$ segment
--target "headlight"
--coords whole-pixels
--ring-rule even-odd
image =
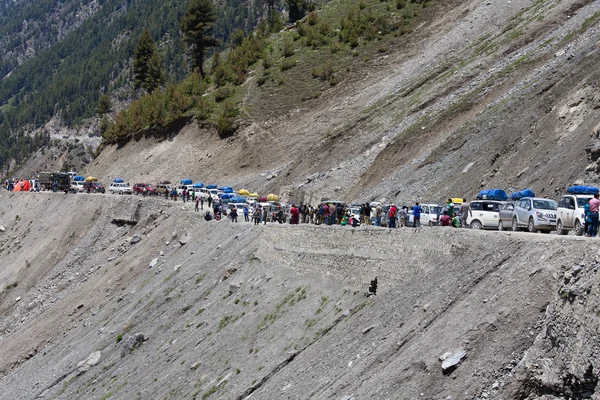
[[[541,212],[537,212],[536,210],[536,214],[535,212],[537,218],[540,219],[544,219],[548,218]]]

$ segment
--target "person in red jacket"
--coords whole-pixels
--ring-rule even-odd
[[[290,210],[291,216],[291,224],[298,224],[299,222],[299,215],[300,213],[298,208],[293,204]]]

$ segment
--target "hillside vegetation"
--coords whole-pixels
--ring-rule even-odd
[[[89,2],[44,0],[33,2],[0,2],[0,168],[6,168],[12,159],[22,163],[33,152],[46,145],[48,141],[32,140],[25,135],[41,127],[52,118],[58,118],[67,128],[76,126],[97,113],[98,101],[103,93],[110,95],[115,102],[129,101],[137,95],[131,89],[131,57],[142,32],[147,29],[159,44],[160,55],[168,82],[178,82],[185,76],[190,68],[186,55],[186,47],[181,41],[179,24],[188,2],[177,2],[126,0],[106,0]],[[218,18],[213,34],[226,46],[233,31],[248,32],[254,28],[264,13],[262,3],[248,3],[237,0],[230,0],[219,5],[215,11]]]

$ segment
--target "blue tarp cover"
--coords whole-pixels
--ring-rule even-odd
[[[526,189],[524,190],[512,193],[510,197],[511,197],[512,200],[518,200],[525,197],[535,197],[535,193],[530,189]]]
[[[118,183],[124,183],[124,180],[121,178],[115,178],[113,182]]]
[[[192,180],[190,179],[182,179],[181,182],[182,185],[190,185],[192,184]]]
[[[232,194],[224,193],[226,194],[222,194],[221,197],[222,200],[228,200],[234,197],[233,196]]]
[[[230,199],[231,204],[232,203],[245,203],[246,201],[246,199],[242,197],[234,197]]]
[[[598,193],[600,193],[600,191],[597,187],[589,186],[572,186],[567,189],[567,193],[572,194],[592,195]]]
[[[477,196],[476,198],[479,200],[493,200],[506,201],[508,198],[508,196],[504,190],[500,189],[490,189],[488,190],[481,190]]]
[[[208,189],[217,189],[217,185],[215,184],[210,184],[205,187]]]
[[[84,177],[79,175],[77,175],[73,177],[73,180],[76,181],[84,181]]]
[[[203,183],[196,183],[192,186],[195,188],[202,188],[204,187]]]

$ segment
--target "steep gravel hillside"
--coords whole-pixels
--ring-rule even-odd
[[[433,228],[401,229],[274,225],[205,221],[186,204],[158,199],[104,195],[24,194],[1,194],[0,239],[0,382],[2,399],[74,398],[273,399],[473,399],[478,398],[581,399],[598,397],[597,303],[599,282],[597,271],[600,246],[597,241],[578,237]],[[466,351],[459,364],[443,372],[440,356]],[[366,297],[368,282],[378,276],[377,296]]]
[[[281,193],[288,200],[319,202],[323,197],[352,201],[378,200],[408,202],[418,199],[441,200],[451,196],[474,197],[481,188],[501,187],[510,191],[530,187],[539,195],[555,197],[575,181],[598,183],[598,142],[598,52],[600,5],[597,1],[457,1],[432,3],[419,26],[408,36],[401,36],[390,43],[388,49],[360,61],[349,59],[344,80],[309,100],[299,97],[292,103],[292,94],[303,89],[287,83],[274,94],[260,88],[252,77],[245,84],[243,127],[232,137],[220,140],[214,128],[193,122],[157,136],[141,136],[124,145],[107,146],[87,172],[103,179],[115,177],[177,180],[183,178],[242,186],[255,191]],[[364,54],[378,42],[360,45],[356,54]],[[324,7],[336,7],[335,2]]]

